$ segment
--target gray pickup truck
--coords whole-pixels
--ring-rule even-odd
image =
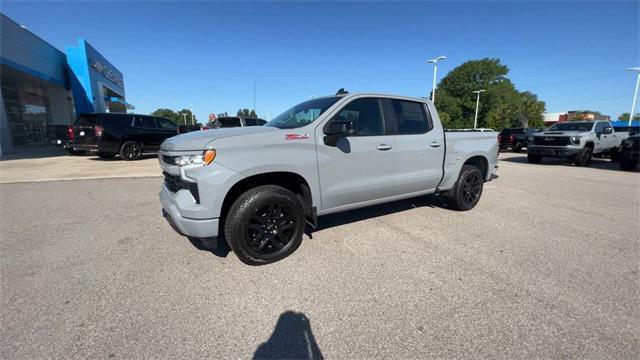
[[[492,179],[497,169],[498,148],[497,133],[490,131],[444,131],[434,105],[425,99],[375,94],[351,94],[340,92],[334,96],[317,98],[300,103],[273,119],[264,126],[208,130],[176,136],[164,141],[159,152],[159,161],[165,177],[160,196],[164,216],[176,231],[185,236],[200,238],[223,237],[242,262],[253,265],[270,263],[288,256],[300,246],[306,222],[315,227],[318,216],[426,194],[446,195],[449,206],[459,210],[468,210],[474,207],[481,197],[484,182]]]
[[[617,158],[619,146],[628,136],[628,132],[622,133],[616,133],[609,121],[576,121],[570,122],[557,123],[545,131],[533,134],[529,139],[527,147],[528,162],[533,163],[540,163],[544,157],[565,158],[574,162],[576,166],[588,166],[593,156],[609,155],[613,159]]]

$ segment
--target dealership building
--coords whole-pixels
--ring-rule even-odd
[[[126,102],[123,74],[84,39],[79,39],[77,45],[66,47],[64,52],[57,49],[19,24],[0,13],[0,78],[1,82],[0,123],[0,156],[21,147],[46,144],[55,137],[56,132],[73,123],[77,114],[91,112],[124,112],[135,107]]]

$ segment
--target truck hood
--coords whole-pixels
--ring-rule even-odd
[[[190,132],[166,139],[161,145],[161,149],[165,151],[199,151],[204,149],[208,143],[216,139],[228,137],[232,137],[271,132],[276,132],[279,130],[275,127],[259,126],[253,126],[249,127],[224,128]]]
[[[542,132],[534,133],[533,136],[578,136],[584,134],[585,134],[585,132],[575,131],[544,131],[546,132]]]

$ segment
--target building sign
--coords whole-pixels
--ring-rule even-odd
[[[118,72],[110,67],[99,60],[93,59],[92,62],[92,66],[94,70],[101,74],[107,79],[111,81],[116,84],[122,88],[124,88],[124,84],[122,75]]]

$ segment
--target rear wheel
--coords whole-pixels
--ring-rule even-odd
[[[125,160],[139,160],[142,156],[142,148],[140,144],[134,141],[127,141],[122,144],[119,154],[121,158]]]
[[[591,161],[592,156],[592,152],[591,148],[587,147],[584,147],[575,157],[574,162],[576,166],[586,167]]]
[[[539,155],[531,154],[527,154],[527,158],[529,163],[539,164],[542,160],[543,157]]]
[[[238,197],[229,210],[225,220],[224,231],[225,237],[230,247],[242,262],[251,265],[261,265],[271,263],[283,259],[295,251],[301,245],[305,222],[305,217],[303,205],[293,193],[283,187],[272,185],[264,185],[249,190]]]
[[[461,170],[459,177],[454,187],[447,196],[449,204],[456,210],[465,211],[469,210],[476,206],[482,194],[484,181],[482,172],[478,167],[471,165],[464,165]]]
[[[523,144],[519,142],[517,143],[513,146],[513,152],[518,153],[522,150],[523,146]]]

